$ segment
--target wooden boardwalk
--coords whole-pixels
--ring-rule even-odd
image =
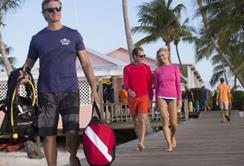
[[[238,111],[233,111],[231,121],[224,123],[220,123],[219,112],[212,111],[214,112],[202,112],[199,119],[191,119],[180,124],[177,133],[177,148],[171,152],[163,151],[167,146],[161,131],[146,136],[145,143],[146,147],[145,151],[141,152],[136,151],[137,140],[126,143],[117,147],[116,154],[116,158],[112,165],[113,166],[189,166],[244,166],[244,119],[239,117]],[[82,165],[88,165],[85,159],[81,160]]]

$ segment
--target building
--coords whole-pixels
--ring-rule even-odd
[[[98,88],[100,94],[102,94],[103,90],[103,83],[112,84],[113,86],[115,99],[115,103],[119,102],[118,101],[118,93],[121,88],[123,80],[123,70],[124,66],[130,62],[129,57],[128,50],[123,48],[118,48],[111,51],[106,54],[102,54],[98,52],[91,49],[87,49],[88,55],[94,69],[95,76]],[[86,80],[78,59],[76,64],[77,68],[77,73],[79,80],[80,93],[81,107],[80,117],[81,123],[81,128],[85,127],[89,121],[91,116],[91,111],[90,91],[88,83]],[[186,81],[189,88],[194,88],[203,86],[203,81],[200,75],[193,64],[184,64],[182,73],[181,77],[182,87],[184,82]],[[7,89],[7,78],[6,72],[0,72],[0,100],[4,99],[6,95]],[[156,67],[155,60],[147,56],[145,59],[145,63],[151,66],[152,72]],[[38,61],[33,68],[32,73],[35,80],[38,78],[39,72],[39,66]],[[3,116],[0,111],[0,125],[1,123],[1,119]],[[101,99],[99,101],[103,101],[103,96],[104,95],[100,95]],[[101,111],[103,108],[101,106]],[[61,121],[59,125],[61,125]]]

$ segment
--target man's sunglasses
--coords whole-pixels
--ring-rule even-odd
[[[143,58],[147,56],[145,55],[137,55],[137,57]]]
[[[60,12],[62,9],[61,5],[60,7],[50,8],[44,9],[44,11],[48,11],[50,13],[55,13],[55,11],[58,12]]]

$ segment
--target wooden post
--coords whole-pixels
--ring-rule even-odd
[[[117,77],[115,76],[112,77],[112,82],[114,93],[114,103],[112,105],[114,112],[115,120],[118,121],[118,115],[120,115],[120,109],[118,103],[119,105],[118,95],[119,97],[118,84]]]
[[[99,84],[99,92],[98,93],[100,97],[100,112],[102,119],[106,118],[104,117],[104,113],[103,98],[103,92],[102,79],[100,79],[98,80]]]
[[[118,103],[118,90],[117,77],[114,77],[113,75],[112,79],[112,83],[114,91],[114,99],[115,103]]]

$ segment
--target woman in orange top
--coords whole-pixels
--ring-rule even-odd
[[[128,110],[128,93],[125,89],[123,85],[122,84],[122,88],[119,93],[119,101],[122,105],[122,108],[124,112],[127,110]]]

